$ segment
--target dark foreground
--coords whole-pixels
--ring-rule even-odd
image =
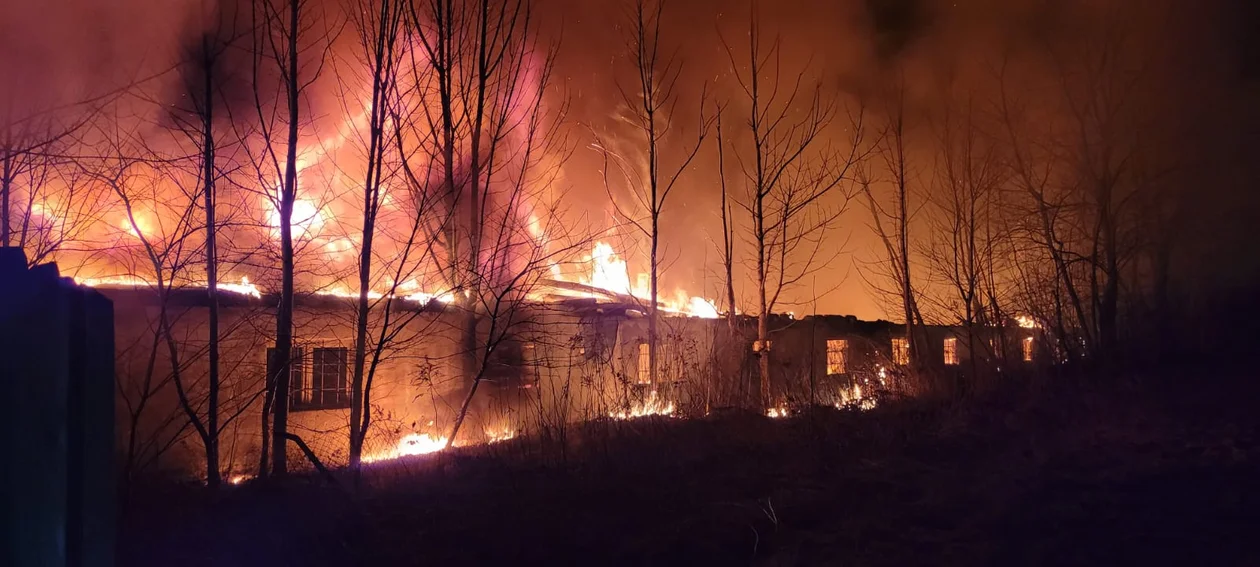
[[[1019,388],[978,401],[950,404],[893,404],[865,413],[827,411],[782,421],[751,415],[728,415],[693,421],[652,419],[569,432],[568,450],[519,439],[473,453],[420,457],[371,470],[358,491],[331,487],[313,478],[301,478],[282,486],[244,486],[228,492],[212,505],[194,491],[156,491],[133,503],[122,528],[121,564],[158,566],[339,565],[1051,565],[1260,565],[1260,447],[1257,442],[1256,388],[1215,387],[1212,377],[1186,377],[1157,385]]]

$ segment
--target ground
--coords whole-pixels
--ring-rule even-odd
[[[962,402],[892,402],[868,412],[817,411],[782,420],[729,412],[691,421],[662,418],[589,426],[566,433],[566,445],[523,438],[482,449],[408,459],[368,470],[357,487],[344,476],[335,487],[317,477],[302,477],[281,485],[245,485],[213,498],[189,489],[149,487],[130,503],[121,527],[121,565],[740,565],[1260,565],[1260,549],[1250,537],[1260,518],[1260,447],[1256,443],[1255,387],[1222,386],[1212,377],[1155,382],[1120,380],[1102,386],[1079,379],[1006,388]]]

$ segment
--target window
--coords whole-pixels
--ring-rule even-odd
[[[891,341],[893,363],[899,365],[908,365],[910,357],[908,340],[904,338],[893,338]]]
[[[650,351],[650,345],[646,342],[640,342],[638,348],[637,383],[641,385],[651,384]]]
[[[947,365],[959,365],[958,350],[958,342],[957,338],[952,337],[944,339],[943,352],[944,363]]]
[[[534,342],[527,342],[522,345],[521,361],[523,366],[527,368],[534,368],[538,363],[538,358],[536,346]]]
[[[313,348],[308,373],[305,362],[303,349],[294,348],[290,372],[290,408],[296,411],[308,410],[349,408],[350,398],[347,379],[348,359],[348,352],[347,348]],[[268,348],[269,373],[274,372],[274,348]]]
[[[303,349],[297,346],[293,346],[291,352],[291,359],[289,367],[289,388],[291,392],[296,390],[303,381],[304,372],[303,355]],[[275,348],[271,347],[267,349],[267,380],[271,380],[272,377],[276,375],[279,364],[275,359]]]
[[[841,339],[830,339],[826,341],[827,365],[827,375],[838,375],[846,373],[846,359],[848,344],[847,340]]]
[[[527,342],[522,345],[522,388],[529,388],[533,386],[538,377],[538,363],[536,345],[532,342]]]
[[[1027,337],[1021,340],[1023,361],[1030,362],[1033,360],[1033,337]]]

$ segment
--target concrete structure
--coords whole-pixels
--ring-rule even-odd
[[[725,407],[754,405],[757,395],[756,355],[752,352],[754,321],[741,319],[733,332],[726,320],[671,316],[662,318],[658,381],[652,384],[647,368],[647,321],[633,301],[554,298],[522,304],[507,317],[481,323],[478,357],[486,360],[482,382],[458,442],[480,442],[516,432],[554,430],[559,424],[623,414],[656,413],[669,406],[678,414],[700,414]],[[373,421],[364,445],[366,459],[393,457],[406,436],[445,437],[472,381],[459,373],[461,311],[441,303],[396,300],[391,311],[390,340],[380,353],[370,392]],[[153,473],[199,474],[203,452],[181,412],[171,379],[171,347],[157,329],[162,306],[147,288],[101,289],[115,302],[119,389],[119,444],[126,474]],[[799,320],[775,316],[771,350],[774,393],[786,404],[840,404],[852,401],[856,386],[870,392],[886,383],[903,361],[895,351],[905,327],[886,322],[864,322],[851,317],[817,316]],[[296,300],[295,337],[300,356],[293,370],[290,430],[301,436],[325,464],[340,465],[348,460],[349,380],[353,371],[354,309],[352,298],[306,295]],[[274,326],[274,298],[221,294],[221,461],[228,480],[256,474],[261,443],[262,401]],[[205,291],[196,289],[172,291],[166,303],[178,367],[195,406],[204,398],[207,341]],[[973,356],[956,328],[929,328],[930,357],[941,369],[963,369]],[[948,361],[944,353],[948,339],[956,341]],[[290,463],[306,462],[293,447]],[[1014,329],[1010,341],[1033,333]],[[382,321],[378,312],[371,324],[378,332]]]
[[[94,290],[79,287],[67,278],[60,278],[56,264],[43,264],[30,269],[20,248],[0,248],[0,380],[7,394],[0,415],[0,433],[6,453],[0,464],[0,484],[4,502],[0,530],[0,565],[19,567],[57,565],[80,567],[112,565],[114,555],[115,499],[113,435],[114,416],[112,311],[108,300]]]

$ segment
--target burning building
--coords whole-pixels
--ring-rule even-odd
[[[685,313],[662,316],[656,381],[649,370],[647,321],[643,304],[636,297],[572,282],[551,281],[512,312],[510,325],[484,316],[478,325],[480,370],[473,376],[461,371],[461,308],[440,298],[419,295],[392,302],[393,338],[368,357],[372,378],[366,385],[371,416],[362,454],[364,463],[441,450],[452,443],[450,432],[469,390],[478,385],[455,445],[494,442],[566,423],[657,415],[700,415],[726,407],[755,407],[759,402],[754,323],[741,317],[734,321]],[[120,449],[131,472],[154,471],[193,476],[205,465],[201,449],[178,400],[184,395],[197,412],[204,404],[207,371],[206,292],[197,288],[170,290],[163,305],[150,287],[100,285],[115,304]],[[771,349],[776,415],[804,405],[867,406],[879,391],[891,388],[909,361],[903,326],[842,316],[775,317]],[[331,294],[302,294],[296,299],[294,360],[290,368],[289,430],[302,438],[322,462],[334,466],[347,463],[355,312],[354,299]],[[253,288],[233,288],[220,296],[220,452],[225,478],[246,478],[257,470],[263,439],[262,429],[276,298]],[[1032,360],[1035,329],[1015,327],[968,341],[958,328],[928,327],[926,360],[934,367],[959,371],[975,359],[1001,358],[1001,344],[1011,344],[1011,361]],[[169,337],[156,327],[162,309],[171,322]],[[293,463],[304,460],[294,447]]]

